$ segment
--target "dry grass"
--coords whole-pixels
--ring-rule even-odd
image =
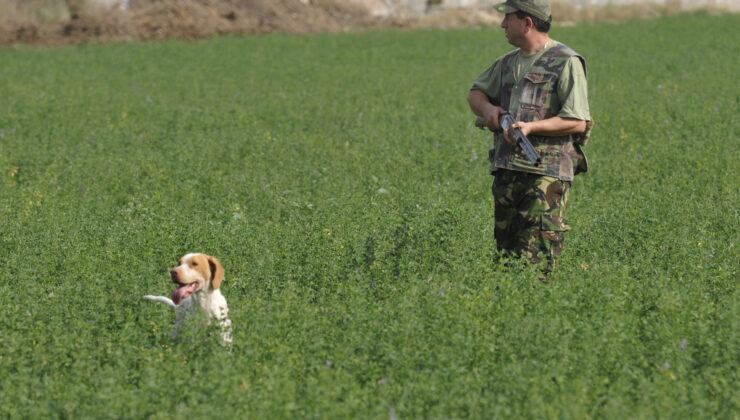
[[[604,6],[591,6],[577,7],[568,3],[559,2],[553,3],[553,17],[555,22],[570,24],[589,22],[621,22],[636,19],[650,19],[679,14],[687,11],[679,0],[671,0],[664,4],[652,3],[653,2],[636,3],[628,5],[620,5],[608,4]]]
[[[332,32],[380,27],[452,27],[497,25],[501,18],[499,14],[490,10],[451,9],[433,11],[424,15],[399,15],[388,18],[375,18],[361,6],[337,0],[131,0],[129,10],[106,8],[81,0],[0,0],[0,45],[28,44],[53,46],[78,43],[135,40],[194,39],[223,34],[258,34],[276,31],[292,33]],[[617,22],[640,18],[653,18],[685,12],[680,1],[674,0],[666,4],[642,3],[624,6],[617,5],[576,7],[562,2],[553,4],[553,14],[556,24],[566,25],[587,22]]]

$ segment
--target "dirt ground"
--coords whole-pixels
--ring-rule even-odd
[[[294,0],[179,0],[149,1],[143,0],[138,2],[134,1],[127,10],[107,7],[71,7],[47,11],[45,16],[17,7],[6,14],[6,19],[0,18],[0,45],[24,44],[54,46],[79,43],[136,40],[194,39],[221,34],[259,34],[275,31],[302,33],[322,31],[340,31],[346,28],[365,27],[373,23],[368,13],[363,9],[342,4],[339,0],[323,0],[317,4],[307,4]]]
[[[497,25],[502,17],[491,10],[470,9],[434,10],[421,15],[402,15],[382,18],[373,15],[361,5],[343,0],[131,0],[128,9],[87,6],[84,0],[66,0],[62,2],[49,0],[0,0],[0,46],[22,45],[55,46],[93,42],[181,39],[191,40],[223,34],[251,35],[273,32],[302,33],[354,31],[387,27],[448,27]],[[653,17],[680,12],[667,6],[644,5],[637,7],[582,10],[553,4],[553,12],[556,22],[567,24],[585,20],[622,20],[636,17]],[[28,4],[37,4],[35,9]]]

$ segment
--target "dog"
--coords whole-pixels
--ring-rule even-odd
[[[226,300],[220,290],[224,277],[224,270],[220,262],[215,257],[200,253],[189,253],[180,258],[177,266],[170,271],[171,279],[178,286],[169,298],[164,296],[145,295],[144,297],[149,300],[163,303],[175,309],[176,315],[173,337],[177,337],[181,328],[188,319],[202,311],[205,315],[206,321],[210,323],[211,319],[215,319],[219,327],[220,339],[222,344],[230,347],[232,342],[231,329],[231,321],[228,316],[228,308]]]

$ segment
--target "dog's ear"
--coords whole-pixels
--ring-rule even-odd
[[[224,278],[224,270],[220,262],[214,257],[210,255],[207,257],[211,272],[211,285],[212,289],[219,289],[221,285]]]

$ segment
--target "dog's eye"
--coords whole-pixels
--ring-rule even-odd
[[[194,266],[198,266],[198,263],[196,262],[192,262],[191,265]]]

